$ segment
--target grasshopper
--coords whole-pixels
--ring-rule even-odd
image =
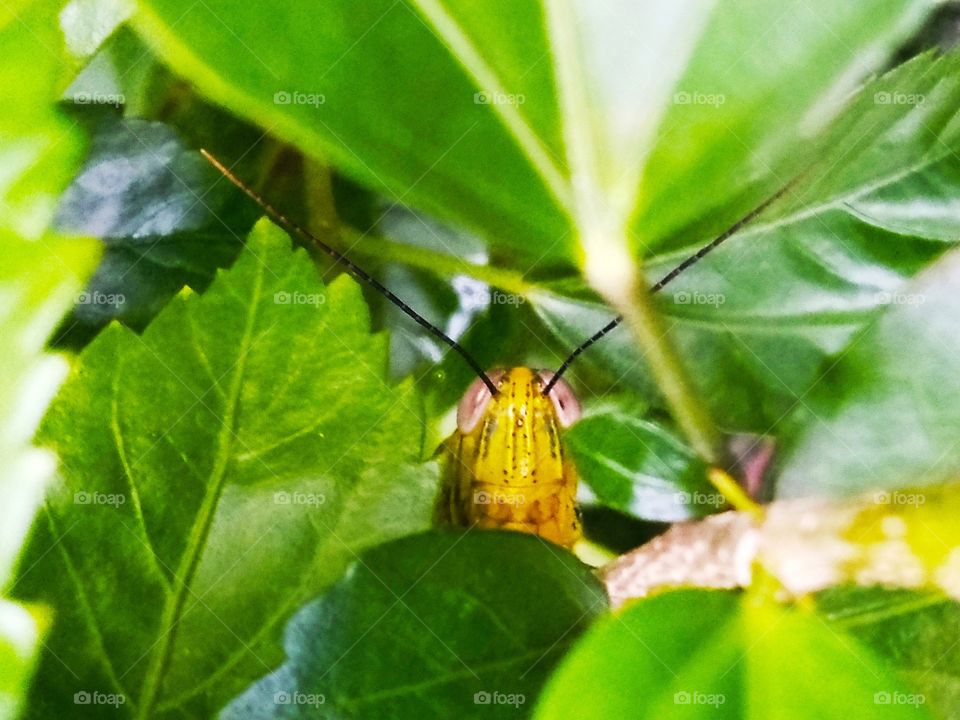
[[[269,217],[288,232],[303,238],[342,265],[355,277],[373,287],[409,317],[457,352],[478,376],[458,404],[456,429],[440,448],[445,463],[444,480],[434,508],[434,523],[520,531],[534,534],[566,548],[572,548],[583,536],[576,502],[578,475],[564,448],[562,432],[578,420],[582,411],[576,396],[562,376],[579,355],[621,324],[623,317],[619,315],[574,349],[555,372],[519,366],[486,371],[462,346],[412,308],[351,259],[282,214],[205,149],[200,152],[222,174],[262,208]],[[754,219],[792,187],[798,176],[698,251],[680,263],[650,288],[651,294],[658,291]]]

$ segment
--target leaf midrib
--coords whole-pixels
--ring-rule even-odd
[[[543,142],[514,103],[492,103],[490,107],[536,171],[546,188],[562,208],[572,219],[574,215],[572,204],[570,182],[547,150]],[[507,89],[491,66],[485,62],[483,56],[454,17],[437,0],[411,0],[413,4],[448,48],[452,57],[477,84],[479,89],[506,94]]]
[[[177,630],[193,576],[199,564],[227,476],[226,472],[231,456],[234,427],[247,360],[257,316],[256,310],[262,293],[264,264],[260,261],[256,267],[253,287],[249,300],[246,322],[238,351],[238,358],[228,392],[224,408],[224,417],[218,436],[217,450],[204,497],[190,532],[188,543],[177,569],[175,591],[165,602],[160,629],[162,636],[156,651],[152,655],[142,691],[139,718],[149,718],[156,703],[163,679],[169,666],[175,644]]]

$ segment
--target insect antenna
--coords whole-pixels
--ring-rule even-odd
[[[801,173],[764,201],[737,221],[713,240],[685,259],[654,284],[649,290],[650,294],[655,294],[681,274],[692,266],[753,220],[772,204],[790,190],[805,173]],[[606,325],[576,347],[555,372],[553,376],[541,391],[547,395],[578,356],[617,327],[624,319],[624,315],[618,315]]]
[[[288,232],[296,235],[313,244],[338,263],[342,264],[353,276],[366,283],[378,291],[405,314],[446,344],[460,355],[488,388],[492,395],[496,395],[499,390],[476,360],[457,342],[421,315],[361,267],[352,261],[348,257],[285,216],[257,192],[248,186],[220,161],[205,149],[200,149],[201,154],[225,177],[252,200],[259,205],[268,216]]]

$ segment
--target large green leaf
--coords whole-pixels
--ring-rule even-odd
[[[617,242],[594,236],[600,221],[620,233],[634,214],[647,243],[664,233],[647,221],[670,210],[660,226],[688,222],[721,205],[759,175],[774,184],[779,163],[798,146],[797,128],[815,125],[810,114],[830,115],[850,89],[922,20],[929,2],[868,2],[840,8],[834,3],[715,2],[692,0],[667,8],[653,4],[597,5],[585,2],[505,3],[480,8],[464,2],[365,3],[362,8],[342,3],[236,7],[226,0],[191,6],[182,0],[153,0],[144,4],[138,24],[172,66],[221,102],[285,136],[310,154],[328,157],[372,187],[482,231],[485,236],[530,258],[568,256],[574,242]],[[723,94],[720,107],[676,99],[683,92]],[[708,192],[692,196],[675,188],[704,187],[699,168],[709,160]],[[640,212],[635,213],[644,166],[657,169],[645,180]],[[722,214],[729,219],[739,209],[731,204]],[[763,159],[750,153],[763,145]]]
[[[286,629],[286,663],[238,697],[222,715],[230,719],[334,717],[390,718],[411,717],[525,717],[551,669],[588,624],[606,608],[606,595],[591,573],[570,554],[529,535],[469,531],[465,534],[435,532],[396,541],[366,552],[338,585],[299,612]]]
[[[663,289],[659,304],[694,370],[694,380],[718,421],[730,430],[771,432],[817,381],[820,364],[843,347],[912,276],[958,238],[954,209],[960,165],[954,152],[960,145],[960,53],[943,58],[921,57],[867,85],[816,150],[816,164],[801,184],[754,226],[739,233]],[[572,346],[607,323],[612,312],[598,301],[553,289],[530,295],[536,310],[564,341]],[[618,329],[589,351],[620,378],[642,392],[650,386],[643,356],[630,346],[625,330]],[[646,266],[653,283],[712,238],[703,227],[683,238],[682,248],[650,257]]]
[[[594,626],[568,655],[547,685],[535,718],[663,718],[764,718],[803,719],[812,717],[844,719],[864,717],[927,718],[921,695],[911,691],[866,648],[831,628],[810,612],[776,606],[770,601],[731,593],[687,590],[667,593],[638,603]]]
[[[265,220],[255,228],[239,261],[202,296],[184,290],[140,337],[114,323],[89,346],[41,426],[40,439],[61,455],[63,482],[50,496],[22,565],[16,588],[19,597],[45,600],[62,611],[43,660],[31,708],[36,717],[72,711],[74,693],[123,696],[122,712],[147,716],[207,716],[280,657],[276,637],[283,622],[305,599],[336,579],[360,547],[427,526],[437,477],[435,465],[411,466],[419,456],[422,421],[410,387],[385,385],[385,338],[368,335],[368,315],[357,286],[345,277],[325,289],[304,251],[291,252],[289,239]],[[93,702],[81,711],[103,711]]]
[[[538,171],[492,105],[474,102],[480,89],[443,40],[415,9],[405,3],[324,4],[288,3],[274,7],[217,2],[192,7],[175,1],[144,5],[139,20],[147,38],[176,69],[240,115],[252,118],[316,157],[330,159],[373,188],[491,234],[490,218],[496,218],[496,234],[507,246],[528,250],[566,236],[569,225],[561,203],[545,185]],[[514,91],[530,98],[522,113],[535,113],[544,130],[557,136],[550,63],[535,63],[548,49],[539,8],[528,4],[507,10],[511,22],[498,28],[487,25],[502,61],[517,68],[534,69]],[[557,169],[542,142],[528,130],[529,142],[537,147],[542,166]],[[557,244],[554,254],[571,244],[569,238]]]
[[[960,389],[960,336],[956,331],[960,307],[960,252],[954,250],[908,285],[887,296],[887,310],[837,355],[811,393],[804,399],[791,418],[788,442],[776,483],[779,496],[849,493],[868,488],[893,488],[954,480],[960,467],[960,451],[955,430],[960,422],[960,404],[953,401]]]

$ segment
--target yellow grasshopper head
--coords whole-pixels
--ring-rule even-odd
[[[577,477],[561,442],[560,431],[574,423],[580,417],[580,405],[569,386],[560,379],[546,395],[543,391],[554,375],[548,371],[536,371],[523,366],[487,373],[498,391],[494,395],[480,378],[469,387],[458,408],[458,428],[447,444],[449,451],[447,481],[437,510],[440,516],[455,524],[518,530],[536,534],[569,548],[580,538],[581,531],[575,504]]]

